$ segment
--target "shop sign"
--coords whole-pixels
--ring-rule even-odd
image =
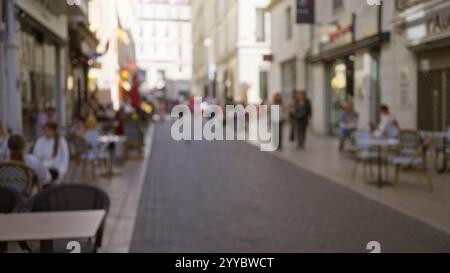
[[[326,26],[319,28],[317,35],[319,36],[320,46],[320,50],[322,51],[331,49],[345,45],[353,43],[353,20],[352,16],[348,16],[350,17],[346,17],[339,22],[335,24]]]
[[[314,24],[315,22],[315,0],[297,0],[297,6],[296,10],[297,18],[297,23],[300,24],[305,24],[303,23],[310,24]]]
[[[402,12],[410,8],[423,3],[431,1],[429,0],[395,0],[395,4],[397,11]]]
[[[450,32],[450,11],[448,11],[444,13],[440,13],[430,17],[427,21],[427,31],[428,35],[435,35],[447,32]]]

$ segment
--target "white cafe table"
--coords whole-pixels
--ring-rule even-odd
[[[53,246],[52,241],[57,240],[72,240],[94,238],[97,234],[107,212],[103,210],[92,210],[90,211],[75,211],[53,212],[20,213],[8,214],[0,214],[0,242],[36,241],[40,241],[41,252],[53,252]]]

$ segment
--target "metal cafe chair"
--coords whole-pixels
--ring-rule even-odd
[[[415,169],[420,177],[421,173],[424,173],[427,177],[429,189],[431,192],[433,189],[433,185],[431,176],[428,169],[426,154],[427,154],[427,147],[423,143],[418,131],[414,130],[401,130],[399,137],[399,145],[397,153],[395,157],[392,162],[396,169],[395,176],[395,181],[394,186],[398,188],[400,173],[411,169]]]
[[[366,169],[368,165],[372,174],[372,164],[377,161],[379,157],[378,153],[371,151],[371,147],[368,143],[372,138],[371,132],[367,130],[359,130],[354,134],[355,140],[356,151],[355,160],[356,160],[353,172],[352,177],[355,178],[357,171],[359,165],[362,164],[364,168],[364,180],[366,180]]]

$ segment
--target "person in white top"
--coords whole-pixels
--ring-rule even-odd
[[[399,129],[399,125],[397,119],[394,115],[390,113],[389,107],[385,105],[381,105],[381,118],[380,123],[375,129],[374,133],[373,133],[375,137],[380,138],[385,137],[387,130],[391,127],[395,127]]]
[[[8,139],[9,159],[18,162],[22,162],[29,167],[35,172],[36,176],[38,176],[33,179],[37,179],[40,184],[45,185],[49,185],[52,181],[50,172],[47,169],[36,157],[30,154],[25,154],[25,150],[26,144],[25,139],[20,135],[13,135]]]
[[[62,182],[68,170],[70,157],[69,150],[67,142],[64,138],[59,135],[58,130],[58,124],[54,122],[50,122],[45,125],[44,130],[44,135],[38,139],[34,147],[33,154],[38,160],[42,162],[44,166],[48,169],[52,177],[52,181],[54,181],[58,184]]]

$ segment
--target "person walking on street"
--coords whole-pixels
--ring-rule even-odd
[[[352,134],[356,132],[358,128],[359,115],[358,113],[354,111],[353,105],[352,103],[348,103],[343,106],[343,112],[340,116],[339,121],[340,119],[339,132],[339,141],[340,139],[339,151],[343,151],[344,149],[345,144],[346,140],[352,137]]]
[[[295,137],[297,130],[298,132],[297,125],[297,121],[295,115],[298,103],[297,95],[297,91],[294,90],[291,98],[288,105],[289,119],[290,124],[291,128],[290,133],[290,141],[293,142],[295,141]]]
[[[278,132],[274,132],[274,133],[278,133],[277,138],[279,144],[277,150],[279,151],[283,149],[283,136],[284,126],[286,118],[286,110],[284,106],[283,99],[281,95],[282,94],[276,94],[274,98],[273,105],[278,106],[279,106],[280,109],[279,114],[280,114],[277,120],[273,120],[272,122],[277,122],[279,126],[279,128]]]
[[[298,142],[298,148],[300,149],[304,149],[306,140],[306,134],[309,123],[309,120],[312,114],[312,109],[310,101],[307,99],[306,95],[307,94],[303,91],[297,93],[297,105],[295,113],[295,117],[297,122]]]

